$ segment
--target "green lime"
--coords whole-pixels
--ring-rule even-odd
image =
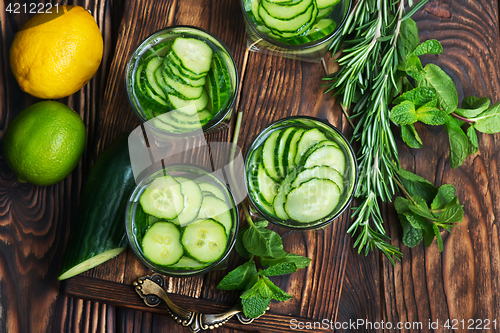
[[[64,104],[54,101],[43,101],[32,105],[24,110],[15,118],[7,129],[3,143],[3,151],[7,164],[16,175],[20,182],[29,182],[36,185],[45,186],[54,184],[65,178],[77,165],[83,153],[86,139],[86,132],[84,124],[79,115]]]

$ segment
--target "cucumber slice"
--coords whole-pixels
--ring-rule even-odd
[[[195,100],[200,98],[204,90],[203,86],[197,87],[193,87],[174,80],[171,76],[167,75],[163,75],[165,82],[168,87],[166,87],[168,92],[177,95],[177,96],[186,100]]]
[[[155,73],[159,68],[163,62],[163,58],[157,57],[153,57],[152,59],[148,61],[144,70],[146,81],[148,85],[156,95],[160,96],[161,98],[165,100],[166,96],[163,90],[158,84],[155,74]],[[161,70],[160,68],[160,72],[161,74]]]
[[[273,131],[265,141],[262,151],[262,162],[264,166],[265,171],[270,178],[277,182],[281,181],[281,176],[279,173],[278,167],[276,164],[275,156],[277,152],[277,144],[278,144],[277,140],[281,134],[281,130]]]
[[[297,147],[295,155],[295,165],[299,164],[302,156],[306,151],[317,143],[321,141],[328,140],[326,136],[319,129],[313,128],[305,131],[297,144]]]
[[[258,12],[258,9],[260,4],[260,0],[253,0],[251,4],[251,11],[254,16],[256,21],[258,24],[262,23],[262,18],[261,20],[260,16]]]
[[[139,201],[145,213],[161,218],[169,219],[170,220],[175,219],[184,208],[184,197],[182,193],[181,185],[170,175],[156,178],[146,189],[140,197]]]
[[[325,179],[331,180],[339,187],[342,193],[343,185],[343,178],[341,174],[336,170],[330,167],[326,166],[316,166],[309,169],[305,169],[301,171],[293,181],[292,183],[292,187],[297,187],[306,182],[314,178]]]
[[[204,76],[199,79],[192,79],[183,75],[177,66],[176,66],[172,63],[170,63],[167,67],[166,65],[164,69],[167,75],[169,75],[178,81],[187,85],[195,87],[202,86],[205,84],[206,80],[206,76]]]
[[[202,89],[202,93],[198,99],[190,100],[186,100],[178,97],[178,96],[171,94],[167,94],[167,98],[173,108],[187,115],[194,115],[198,112],[204,110],[207,106],[209,101],[209,97],[207,93],[206,89]],[[191,104],[195,108],[190,108]]]
[[[269,0],[270,3],[280,4],[287,5],[293,5],[301,1],[302,0]]]
[[[211,101],[211,110],[214,115],[219,111],[223,109],[228,105],[231,95],[231,91],[230,89],[231,85],[228,70],[223,61],[217,54],[215,54],[213,60],[211,69],[208,73],[208,82],[207,86],[209,93]]]
[[[190,179],[183,177],[176,176],[175,180],[181,184],[181,188],[184,199],[184,208],[180,214],[175,218],[174,222],[182,227],[186,225],[196,219],[200,210],[203,198],[202,192],[199,186],[195,182]]]
[[[172,50],[181,62],[182,67],[196,74],[201,74],[209,71],[212,60],[213,51],[209,45],[203,41],[193,38],[189,38],[177,37],[173,43]]]
[[[152,262],[158,265],[165,266],[171,265],[177,263],[184,254],[184,250],[180,240],[181,236],[180,231],[176,225],[170,222],[155,222],[146,232],[142,240],[142,248],[144,256]]]
[[[184,270],[197,270],[205,267],[209,265],[205,263],[201,263],[193,259],[186,256],[182,256],[178,262],[172,265],[168,266],[169,269]]]
[[[308,36],[313,40],[321,38],[329,34],[334,31],[336,27],[336,22],[331,19],[330,19],[325,18],[320,20],[315,24],[313,25],[306,36]],[[320,38],[316,38],[313,36],[316,36]]]
[[[296,177],[299,170],[295,169],[289,173],[281,183],[276,196],[273,202],[273,208],[277,217],[281,219],[286,220],[290,218],[285,209],[284,205],[286,201],[286,197],[292,188],[292,182]]]
[[[291,138],[290,141],[285,148],[284,156],[288,158],[287,164],[287,168],[289,171],[292,170],[296,167],[295,161],[295,157],[297,149],[297,144],[305,131],[305,129],[300,128],[296,130],[296,131]]]
[[[196,125],[201,126],[200,114],[196,113],[195,115],[191,116],[186,115],[177,111],[171,111],[170,115],[174,121],[179,124],[174,124],[174,126],[181,125],[187,125],[191,126],[192,125]],[[206,112],[210,114],[207,110]]]
[[[218,260],[224,254],[227,244],[227,238],[225,229],[218,221],[207,219],[194,222],[185,227],[181,240],[183,246],[188,255],[199,262],[206,263],[212,262]]]
[[[291,191],[286,197],[285,210],[290,217],[295,221],[307,223],[319,220],[329,215],[337,206],[340,200],[341,193],[339,187],[332,181],[325,179],[311,179]]]
[[[319,9],[323,9],[328,7],[333,6],[339,3],[341,1],[339,0],[315,0],[317,5]]]
[[[264,200],[268,203],[273,203],[276,196],[278,192],[279,186],[273,179],[269,177],[265,171],[262,163],[259,163],[257,174],[257,178],[258,190],[262,196]]]
[[[205,195],[203,198],[202,205],[198,215],[198,219],[213,219],[217,221],[223,225],[225,229],[227,234],[229,234],[232,227],[232,219],[229,206],[227,205],[226,201],[220,199],[214,196],[209,195]]]
[[[217,186],[207,182],[199,182],[198,184],[202,191],[214,196],[221,200],[226,201],[226,196],[223,191]]]
[[[147,60],[153,57],[164,57],[170,50],[172,45],[172,41],[168,41],[156,45],[150,49],[144,54],[143,59]]]
[[[317,20],[319,20],[315,25],[315,26],[319,23],[320,23],[322,19],[326,18],[332,12],[334,8],[332,5],[331,7],[323,8],[318,10]],[[337,24],[332,20],[335,25]],[[330,20],[332,19],[327,19]],[[312,27],[311,29],[313,29]]]
[[[317,166],[328,166],[338,171],[342,176],[345,171],[345,157],[343,151],[335,146],[329,145],[325,145],[313,150],[306,158],[304,165],[305,168],[311,168]]]
[[[178,133],[184,131],[184,129],[173,126],[171,124],[173,121],[169,113],[168,113],[156,117],[153,121],[154,121],[154,125],[159,129],[169,132],[174,133]]]
[[[286,147],[289,142],[289,137],[291,141],[291,137],[295,131],[295,127],[290,127],[283,130],[278,140],[278,147],[277,153],[275,157],[276,159],[275,164],[278,166],[280,174],[283,179],[288,172],[288,159],[285,154]]]
[[[314,3],[310,4],[306,11],[288,20],[276,18],[270,15],[261,3],[258,9],[258,12],[264,24],[274,32],[281,32],[296,33],[300,29],[306,25],[312,24],[317,14],[317,9],[314,5]],[[316,15],[312,14],[316,11]]]
[[[184,77],[192,79],[201,79],[201,78],[206,76],[207,74],[208,73],[197,74],[193,73],[182,67],[182,64],[179,58],[172,52],[170,52],[165,56],[164,61],[164,65],[165,67],[170,66],[176,66],[177,68]]]
[[[289,20],[303,14],[307,11],[314,0],[302,0],[290,5],[277,4],[272,2],[268,0],[262,0],[261,5],[267,12],[271,16],[277,19],[285,20]]]
[[[143,70],[144,75],[141,78],[141,82],[145,96],[159,108],[163,108],[168,105],[167,101],[154,90],[150,82],[147,78],[146,70]],[[153,72],[153,77],[149,79],[156,80],[156,78],[154,78],[154,74]]]

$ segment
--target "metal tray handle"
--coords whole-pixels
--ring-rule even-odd
[[[205,330],[217,328],[221,326],[234,316],[243,324],[250,324],[255,319],[244,316],[240,301],[229,310],[219,314],[205,314],[186,310],[174,304],[168,296],[164,288],[165,282],[163,275],[155,273],[149,276],[143,276],[133,283],[136,291],[143,300],[147,306],[152,307],[158,306],[162,300],[166,303],[168,311],[174,320],[181,325],[189,328],[191,332],[198,332],[201,330]]]

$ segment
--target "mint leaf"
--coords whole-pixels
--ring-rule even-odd
[[[469,156],[474,154],[478,152],[479,148],[478,144],[478,140],[476,131],[473,125],[471,125],[467,130],[466,135],[469,141],[469,149],[468,154]]]
[[[407,219],[405,215],[398,215],[403,229],[403,234],[402,241],[404,245],[411,248],[417,246],[423,240],[424,236],[423,237],[423,232],[421,229],[417,229],[412,226]]]
[[[425,78],[425,72],[420,60],[417,56],[411,55],[410,55],[407,60],[405,66],[405,70],[407,74],[413,78],[418,81],[426,79]]]
[[[464,214],[463,207],[463,206],[459,204],[459,200],[456,196],[454,199],[445,206],[442,213],[440,213],[437,222],[447,224],[458,223],[462,222]]]
[[[255,296],[259,296],[263,299],[271,299],[272,295],[272,291],[267,287],[263,277],[258,277],[256,282],[248,289],[240,295],[241,300],[242,299],[246,299],[251,298]]]
[[[439,41],[435,40],[436,39],[432,39],[424,42],[417,46],[415,50],[413,51],[412,55],[417,56],[419,56],[427,54],[439,54],[443,53],[443,49],[442,46]]]
[[[482,113],[477,117],[470,119],[475,121],[474,126],[476,130],[483,133],[492,134],[500,132],[500,102],[490,107]]]
[[[274,284],[271,280],[266,277],[263,277],[263,280],[266,285],[267,288],[272,291],[272,295],[271,297],[277,301],[286,301],[292,298],[292,296],[282,290]]]
[[[436,92],[433,88],[427,87],[418,87],[404,93],[393,101],[393,104],[397,104],[403,101],[407,100],[413,102],[417,108],[423,105],[433,101],[437,104],[437,97]],[[435,104],[431,106],[435,106]]]
[[[412,213],[411,212],[408,207],[411,203],[409,200],[399,196],[395,198],[394,204],[395,208],[398,214],[404,215],[410,213]]]
[[[254,255],[261,257],[266,257],[279,258],[287,255],[283,248],[282,240],[279,234],[271,230],[256,225],[253,227],[251,227],[244,232],[242,237],[243,243],[248,252]]]
[[[394,122],[401,125],[408,125],[413,123],[417,121],[417,116],[415,110],[415,105],[410,101],[404,101],[399,104],[393,107],[390,113],[390,119]]]
[[[254,221],[254,225],[255,225],[262,228],[267,228],[269,224],[270,223],[266,220],[262,219],[260,220]]]
[[[299,268],[304,268],[308,266],[311,261],[312,260],[308,258],[303,256],[291,253],[287,253],[286,255],[280,258],[261,258],[260,263],[264,266],[272,266],[285,262],[289,262],[293,263]]]
[[[437,241],[438,247],[441,253],[443,250],[443,243],[441,235],[439,228],[437,224],[433,224],[433,228],[435,236]]]
[[[425,219],[420,216],[413,213],[409,207],[414,205],[410,200],[401,197],[397,197],[395,201],[395,208],[399,215],[405,216],[407,222],[411,224],[413,228],[417,229],[421,229],[425,228],[425,224],[428,223]]]
[[[257,269],[253,260],[251,260],[230,271],[219,283],[217,288],[223,290],[245,290],[252,277],[257,273]]]
[[[292,296],[283,291],[270,280],[264,276],[259,278],[257,282],[249,289],[240,295],[244,315],[250,318],[255,318],[264,314],[269,306],[272,298],[278,301],[285,301],[291,299]]]
[[[264,314],[269,306],[271,302],[271,298],[265,299],[257,295],[255,295],[241,300],[243,311],[246,317],[251,318],[256,318]]]
[[[401,128],[401,136],[403,140],[409,147],[418,149],[422,147],[422,142],[413,124],[408,124],[410,125],[402,125]]]
[[[296,272],[298,268],[295,263],[291,262],[283,262],[272,266],[259,272],[260,275],[265,276],[273,276],[284,275]]]
[[[450,184],[445,184],[441,186],[440,186],[438,190],[438,192],[431,205],[431,209],[436,210],[444,208],[446,205],[456,198],[456,190],[454,186]]]
[[[452,168],[456,168],[461,165],[468,156],[469,148],[469,139],[463,131],[455,118],[450,117],[445,126],[446,131],[449,137],[450,151],[450,165]]]
[[[407,58],[415,49],[419,45],[420,41],[418,34],[418,29],[416,23],[413,19],[409,18],[404,20],[401,26],[401,39],[402,43],[397,43],[398,45],[402,45],[404,49],[402,52],[402,57],[401,62],[405,62]]]
[[[246,226],[241,227],[238,233],[237,238],[235,244],[235,248],[239,255],[245,258],[249,258],[253,255],[251,253],[247,251],[243,243],[243,235],[246,230],[248,230],[248,226],[244,225]]]
[[[435,238],[435,233],[433,227],[433,225],[429,223],[429,224],[428,228],[423,230],[424,244],[426,247],[430,247],[432,244]]]
[[[436,218],[430,211],[425,200],[422,197],[418,196],[414,196],[413,198],[416,203],[416,205],[409,205],[408,208],[415,214],[435,222]]]
[[[422,106],[416,110],[417,118],[420,121],[428,125],[442,125],[446,123],[448,116],[446,113],[438,109],[438,108],[426,106]]]
[[[464,98],[462,102],[462,108],[457,108],[454,112],[459,115],[468,118],[472,118],[477,116],[483,112],[489,107],[490,103],[490,99],[486,97],[479,98],[474,96]]]
[[[408,193],[412,196],[419,196],[425,199],[426,202],[432,202],[438,191],[438,190],[434,185],[423,178],[404,169],[400,167],[395,169],[401,178],[401,182],[404,187]]]
[[[415,78],[417,81],[417,86],[433,87],[437,94],[438,106],[442,108],[442,110],[449,114],[457,108],[458,104],[458,94],[454,82],[442,69],[434,64],[430,63],[425,66],[424,71],[425,74],[423,78]]]

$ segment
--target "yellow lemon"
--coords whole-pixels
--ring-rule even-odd
[[[7,164],[16,175],[20,182],[29,182],[36,185],[45,186],[54,184],[65,178],[77,165],[84,151],[86,135],[84,123],[78,114],[64,104],[54,101],[43,101],[32,105],[21,112],[12,122],[7,129],[3,143],[3,151]]]
[[[101,63],[103,51],[103,40],[99,29],[92,15],[80,6],[61,6],[52,9],[52,13],[43,13],[37,14],[24,24],[20,31],[16,33],[10,49],[10,65],[13,73],[21,88],[26,92],[36,97],[46,99],[57,99],[73,94],[83,87],[94,75]]]

